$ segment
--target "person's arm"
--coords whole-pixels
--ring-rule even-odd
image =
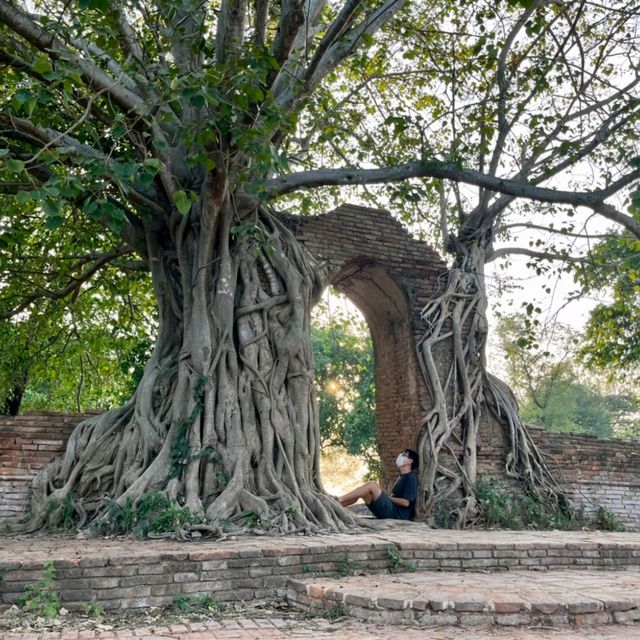
[[[409,481],[408,474],[403,474],[393,488],[390,498],[393,503],[402,507],[409,507],[411,503],[411,495],[407,495],[407,493],[411,494],[411,488],[407,486]]]

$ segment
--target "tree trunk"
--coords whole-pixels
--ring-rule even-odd
[[[477,520],[479,513],[474,491],[477,477],[477,439],[482,412],[489,410],[506,430],[510,446],[505,469],[506,474],[523,482],[528,490],[543,495],[553,505],[560,495],[559,489],[519,417],[517,403],[508,386],[487,372],[485,351],[488,332],[486,315],[487,299],[484,276],[485,254],[482,240],[454,241],[456,259],[443,290],[423,310],[421,315],[427,326],[425,334],[418,344],[418,358],[434,406],[424,419],[418,439],[421,456],[421,490],[418,502],[418,513],[431,520],[439,509],[455,515],[457,527],[467,526]]]
[[[351,516],[323,491],[319,475],[319,429],[310,341],[310,309],[325,284],[322,270],[282,224],[266,211],[255,212],[239,222],[229,201],[213,216],[184,216],[171,234],[148,232],[150,266],[159,304],[159,331],[155,349],[133,398],[125,406],[82,422],[72,434],[65,453],[34,480],[30,527],[61,524],[65,504],[73,504],[79,526],[88,521],[104,526],[109,518],[105,505],[135,506],[145,494],[158,491],[186,506],[213,531],[248,518],[263,529],[276,532],[336,530],[353,523]]]
[[[19,413],[22,401],[25,393],[28,376],[27,372],[17,372],[14,377],[15,383],[6,393],[2,401],[0,408],[0,415],[17,416]]]

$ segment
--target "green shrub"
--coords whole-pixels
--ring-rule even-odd
[[[252,529],[258,527],[261,523],[260,515],[256,512],[252,511],[243,511],[240,515],[242,518],[245,526]]]
[[[181,506],[176,502],[171,500],[162,492],[158,491],[144,495],[135,507],[129,498],[123,507],[113,500],[108,504],[106,510],[107,517],[105,522],[100,525],[101,530],[111,533],[122,534],[133,531],[140,537],[144,537],[151,533],[161,533],[177,531],[183,526],[196,523],[200,520],[186,507]]]
[[[458,506],[457,502],[451,498],[438,502],[435,507],[433,515],[434,523],[436,527],[446,529],[451,529],[455,528],[458,520],[457,510]]]
[[[135,512],[131,498],[127,498],[124,506],[120,506],[117,502],[111,500],[107,503],[105,512],[107,517],[109,532],[116,534],[123,534],[131,531],[135,523]]]
[[[475,494],[476,502],[480,511],[480,515],[483,525],[487,527],[522,528],[522,520],[518,506],[513,499],[506,491],[500,481],[496,478],[486,478],[479,476],[475,488]]]
[[[616,515],[605,507],[600,507],[597,513],[595,523],[596,528],[604,531],[621,532],[627,531],[625,527]]]
[[[184,525],[196,523],[197,519],[187,507],[182,507],[174,501],[170,501],[163,492],[154,492],[141,497],[136,510],[136,522],[135,531],[143,537],[149,533],[160,533],[176,531]]]
[[[561,497],[557,502],[550,502],[539,495],[531,492],[525,492],[524,496],[516,498],[508,492],[499,479],[479,477],[476,484],[475,493],[476,501],[480,510],[481,521],[484,526],[491,527],[500,527],[512,529],[552,529],[571,530],[580,529],[584,524],[584,519],[581,512],[575,511],[567,500]]]
[[[47,561],[44,565],[44,575],[38,582],[27,585],[24,592],[20,597],[18,603],[19,607],[24,611],[46,618],[53,618],[58,615],[60,608],[60,598],[53,588],[53,583],[56,576],[56,571],[52,561]]]

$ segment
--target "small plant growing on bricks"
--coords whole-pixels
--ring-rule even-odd
[[[220,616],[224,610],[224,604],[209,595],[183,594],[176,594],[173,604],[174,608],[181,613],[186,615],[207,614],[207,615]]]
[[[344,577],[352,575],[358,575],[361,571],[360,565],[355,559],[349,558],[347,554],[343,554],[336,562],[336,572],[340,577]]]
[[[83,614],[90,618],[99,618],[103,616],[104,612],[104,607],[101,603],[97,602],[86,603],[83,607]]]
[[[340,603],[337,603],[332,606],[320,608],[318,611],[319,615],[331,621],[335,621],[345,616],[344,606]]]
[[[53,618],[58,615],[60,608],[60,598],[53,588],[53,583],[56,576],[56,571],[52,561],[47,561],[44,565],[44,575],[38,582],[27,585],[24,592],[17,603],[23,611],[47,618]]]
[[[397,547],[392,545],[387,548],[387,555],[390,561],[390,571],[415,572],[416,568],[414,563],[404,558]]]
[[[618,532],[622,532],[626,531],[626,527],[622,523],[616,515],[606,508],[601,506],[598,510],[596,517],[595,524],[598,529],[606,531]]]

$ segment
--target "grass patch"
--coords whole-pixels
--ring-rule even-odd
[[[225,605],[209,595],[183,594],[177,594],[174,599],[173,608],[178,612],[187,616],[204,615],[216,617],[220,617],[225,609]]]

